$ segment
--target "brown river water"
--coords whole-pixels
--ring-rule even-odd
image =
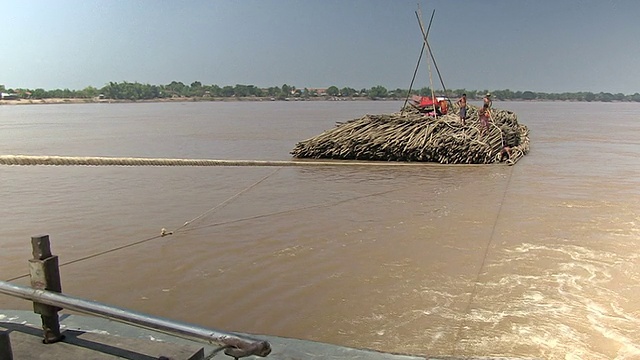
[[[0,279],[26,285],[31,235],[50,234],[54,253],[60,257],[63,292],[71,295],[217,329],[308,339],[347,346],[421,355],[480,355],[538,357],[546,359],[640,359],[640,118],[640,104],[494,102],[494,106],[515,111],[530,130],[531,152],[515,165],[457,166],[426,165],[405,167],[106,167],[0,166]],[[0,154],[278,160],[288,160],[295,143],[362,115],[397,112],[401,102],[232,102],[0,106]],[[29,302],[0,295],[0,308],[31,309]],[[172,236],[159,237],[162,227],[176,232]]]

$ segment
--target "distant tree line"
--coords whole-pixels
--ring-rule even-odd
[[[0,85],[0,92],[16,94],[20,99],[72,98],[100,98],[122,100],[147,100],[169,98],[228,98],[232,97],[241,98],[253,97],[260,98],[271,98],[281,100],[289,98],[301,98],[305,99],[318,97],[345,98],[360,97],[372,99],[405,99],[410,91],[406,89],[389,90],[383,86],[378,85],[371,88],[358,90],[348,87],[339,88],[335,86],[331,86],[325,89],[298,88],[285,84],[279,87],[259,88],[253,85],[244,85],[238,84],[231,86],[205,85],[198,81],[194,81],[189,85],[176,81],[166,85],[155,85],[123,81],[125,82],[110,82],[101,88],[89,86],[81,90],[60,89],[48,90],[40,88],[34,89],[10,88]],[[640,94],[637,92],[631,95],[606,93],[578,92],[551,93],[527,91],[512,91],[508,89],[490,91],[495,100],[530,100],[604,102],[624,101],[629,102],[640,102]],[[469,99],[481,99],[488,90],[476,90],[456,89],[445,92],[441,90],[434,90],[436,95],[458,98],[465,92]],[[411,94],[428,96],[432,93],[430,88],[426,87],[412,91]]]

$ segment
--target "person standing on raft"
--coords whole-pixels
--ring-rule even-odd
[[[480,132],[480,136],[484,135],[485,131],[487,131],[489,126],[489,121],[490,113],[488,107],[487,108],[485,104],[479,112]]]
[[[467,104],[466,93],[463,93],[461,98],[457,101],[457,106],[458,104],[460,108],[459,113],[460,120],[463,126],[464,125],[465,125],[466,114],[467,110]]]
[[[485,108],[489,109],[492,107],[491,94],[489,93],[487,93],[483,99],[483,103]]]
[[[489,119],[491,118],[491,114],[490,110],[492,105],[491,94],[487,93],[483,100],[483,106],[479,114],[480,125],[481,129],[480,133],[481,137],[488,129],[489,125]]]

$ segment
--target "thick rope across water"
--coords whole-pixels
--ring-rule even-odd
[[[160,158],[109,157],[88,157],[54,156],[10,155],[0,155],[0,165],[9,165],[28,166],[39,165],[62,166],[246,166],[263,167],[272,166],[276,167],[293,166],[341,166],[345,165],[352,166],[409,166],[413,165],[424,166],[426,163],[414,162],[350,161],[336,161],[332,160],[322,161],[281,161],[259,160],[225,160],[203,159],[182,159]]]

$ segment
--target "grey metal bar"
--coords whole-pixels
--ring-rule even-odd
[[[264,357],[272,351],[270,345],[267,341],[248,338],[229,333],[204,328],[189,324],[153,316],[88,300],[78,298],[59,293],[31,288],[0,281],[0,293],[40,303],[63,308],[74,311],[97,316],[132,325],[153,330],[188,339],[200,341],[204,340],[211,344],[217,344],[234,348],[224,352],[237,358],[253,355]]]
[[[13,355],[10,340],[9,331],[0,331],[0,359],[5,360],[13,360]]]

